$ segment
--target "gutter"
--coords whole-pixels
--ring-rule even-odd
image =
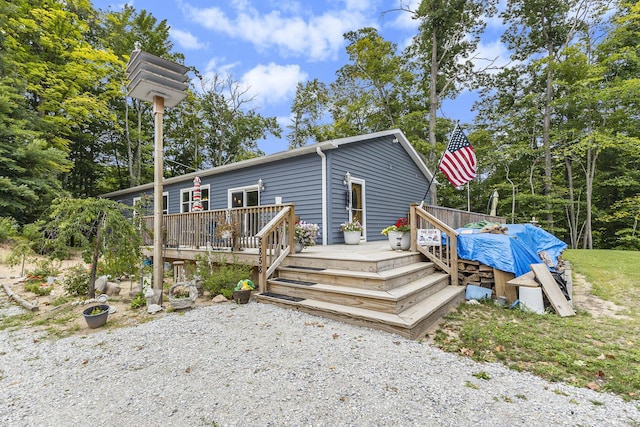
[[[322,230],[322,246],[327,245],[327,180],[327,168],[326,155],[322,151],[321,147],[317,145],[316,150],[317,154],[321,157],[322,165]]]

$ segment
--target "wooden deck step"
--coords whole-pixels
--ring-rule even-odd
[[[302,298],[346,305],[395,314],[402,312],[412,305],[430,296],[449,285],[449,275],[442,273],[432,273],[401,286],[388,290],[366,289],[283,278],[277,278],[269,280],[269,292]]]
[[[464,287],[456,286],[447,286],[418,303],[397,314],[388,313],[357,307],[321,301],[274,294],[258,294],[256,299],[260,302],[266,302],[341,321],[360,326],[369,327],[394,333],[404,336],[410,339],[417,339],[424,335],[430,327],[447,312],[464,300]]]
[[[414,263],[424,261],[423,257],[418,252],[403,252],[399,253],[389,252],[385,258],[381,259],[347,259],[342,255],[333,255],[329,254],[315,255],[311,255],[303,252],[299,254],[290,255],[287,259],[285,266],[292,266],[314,268],[327,268],[341,270],[367,272],[376,273]]]
[[[331,285],[376,290],[388,290],[399,287],[432,273],[435,269],[435,265],[430,262],[419,262],[406,265],[404,265],[379,272],[356,271],[328,268],[322,269],[318,267],[284,266],[278,269],[279,277],[286,279],[320,283]]]

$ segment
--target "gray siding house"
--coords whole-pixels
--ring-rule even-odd
[[[339,227],[342,222],[358,219],[364,226],[363,241],[371,241],[387,239],[381,233],[382,229],[393,224],[399,217],[407,217],[410,204],[421,202],[432,175],[419,155],[400,130],[394,129],[370,134],[332,140],[167,179],[163,183],[164,214],[191,212],[193,205],[194,177],[200,177],[203,210],[210,210],[289,203],[295,204],[295,213],[304,221],[318,224],[320,228],[319,244],[327,245],[344,243]],[[144,196],[153,196],[153,183],[108,193],[102,196],[131,205]]]

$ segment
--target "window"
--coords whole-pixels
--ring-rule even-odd
[[[257,186],[251,186],[249,187],[233,189],[228,190],[228,207],[231,208],[249,207],[254,206],[259,206],[259,195]]]
[[[193,209],[193,196],[194,188],[181,189],[181,212],[184,213],[191,212]],[[211,208],[209,207],[210,191],[210,185],[201,186],[201,203],[203,211],[207,211]]]
[[[153,215],[154,206],[153,201],[153,195],[146,194],[139,197],[133,197],[133,205],[135,208],[139,204],[141,207],[141,212],[143,216],[148,216]],[[168,192],[163,192],[163,204],[162,211],[163,215],[168,214],[168,199],[169,195]],[[135,210],[134,213],[135,216]]]

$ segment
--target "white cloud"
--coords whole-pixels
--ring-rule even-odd
[[[201,49],[206,47],[206,43],[201,43],[196,36],[188,32],[173,28],[170,28],[170,36],[183,48],[189,50],[194,50]]]
[[[506,46],[499,40],[495,40],[488,43],[480,42],[474,54],[475,60],[473,61],[476,69],[482,69],[488,67],[494,68],[497,67],[504,67],[510,64],[510,54]],[[498,72],[498,70],[489,70],[489,72]]]
[[[394,6],[395,10],[387,13],[388,16],[395,16],[390,26],[405,31],[417,32],[420,22],[417,20],[412,18],[415,14],[399,9],[403,9],[412,11],[416,11],[420,3],[420,0],[400,0]]]
[[[260,105],[275,104],[285,101],[290,101],[295,94],[297,83],[308,79],[308,75],[300,69],[299,65],[279,65],[272,62],[267,65],[259,65],[250,70],[241,77],[240,81],[248,90],[250,95],[255,97],[255,101]]]
[[[286,15],[278,9],[262,14],[244,2],[236,3],[237,16],[231,17],[219,7],[199,8],[186,5],[184,9],[189,19],[208,29],[226,34],[230,37],[246,41],[264,51],[275,46],[282,57],[306,57],[310,62],[336,58],[344,44],[343,33],[366,26],[374,26],[360,9],[369,4],[363,0],[349,0],[348,5],[352,7],[341,10],[330,10],[318,15]]]

